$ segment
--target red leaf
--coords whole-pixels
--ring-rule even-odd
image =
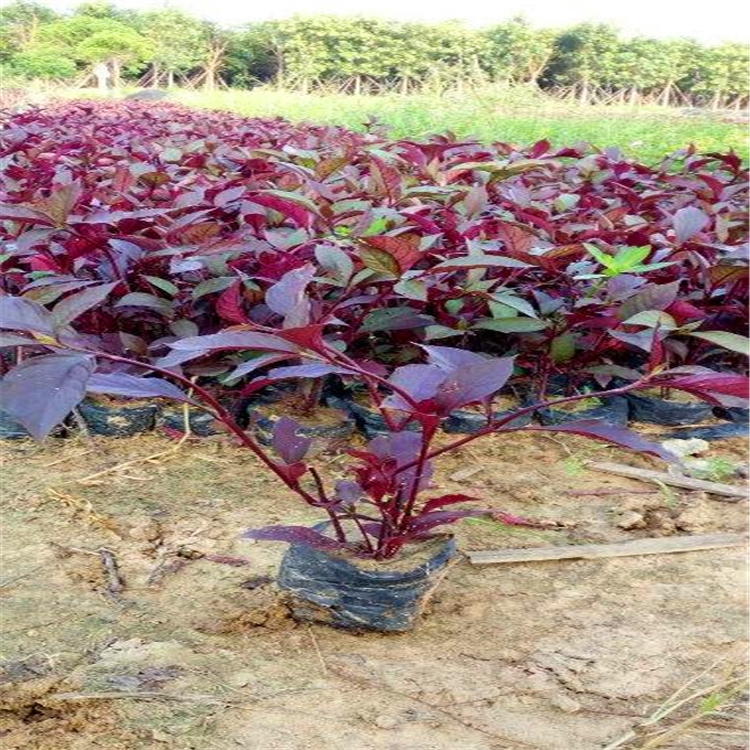
[[[462,494],[451,494],[428,500],[420,511],[426,513],[448,505],[464,502],[475,502],[479,500],[479,498]]]
[[[276,211],[288,218],[301,227],[309,228],[313,222],[314,214],[300,204],[274,195],[266,194],[259,194],[247,198],[248,201]]]
[[[381,235],[361,238],[360,242],[390,255],[396,262],[401,274],[411,269],[422,257],[422,253],[419,248],[419,236],[406,234],[401,236]]]
[[[402,176],[399,171],[376,156],[371,156],[371,173],[376,183],[376,187],[378,191],[383,193],[391,205],[395,203],[400,197],[402,193]]]
[[[241,280],[237,280],[220,295],[216,303],[216,313],[223,319],[229,322],[239,324],[245,324],[251,322],[245,313],[242,306],[243,299],[242,294],[243,285]]]
[[[516,253],[527,253],[533,246],[537,239],[536,234],[528,229],[509,223],[502,223],[498,229],[496,234],[496,238],[504,243],[505,247],[511,254]]]

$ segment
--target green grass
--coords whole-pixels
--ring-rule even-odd
[[[282,116],[294,121],[337,124],[361,131],[367,119],[372,116],[389,125],[391,137],[418,139],[450,130],[460,137],[475,137],[487,142],[505,141],[524,145],[546,138],[558,146],[587,141],[599,147],[618,146],[628,155],[650,163],[676,150],[693,143],[700,151],[726,151],[732,148],[747,159],[748,153],[746,129],[743,125],[727,123],[707,112],[694,117],[683,116],[680,110],[668,108],[582,107],[531,94],[508,96],[508,92],[469,92],[462,95],[448,94],[442,96],[423,94],[405,96],[391,95],[358,97],[333,94],[302,94],[264,89],[250,91],[226,91],[210,93],[179,91],[173,97],[191,106],[228,110],[247,116]]]

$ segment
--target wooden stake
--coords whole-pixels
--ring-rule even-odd
[[[635,479],[654,482],[660,482],[667,485],[693,490],[702,491],[723,497],[732,498],[732,503],[748,496],[748,489],[722,483],[712,482],[682,475],[677,475],[620,464],[604,462],[591,462],[586,467],[595,470]]]
[[[466,553],[471,563],[475,565],[502,563],[515,563],[572,559],[594,559],[684,552],[742,546],[747,544],[747,537],[741,534],[710,534],[705,535],[647,538],[620,543],[575,545],[565,546],[485,551],[470,551]]]

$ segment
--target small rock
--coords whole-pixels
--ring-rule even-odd
[[[146,541],[154,541],[160,538],[161,534],[160,524],[155,520],[151,518],[137,520],[131,524],[128,530],[128,534],[132,539]]]
[[[658,531],[665,535],[673,534],[676,530],[676,526],[674,521],[668,513],[660,512],[655,512],[649,515],[648,525]]]
[[[256,673],[251,670],[240,670],[229,675],[227,679],[228,684],[234,687],[240,688],[245,687],[253,682],[253,680],[257,677]]]
[[[634,511],[625,511],[617,515],[617,526],[625,530],[645,528],[646,526],[646,521],[641,513]]]
[[[710,505],[708,500],[698,501],[696,504],[682,511],[675,520],[675,525],[679,530],[696,533],[714,530],[716,526],[716,510]]]
[[[553,694],[550,698],[550,704],[566,713],[576,713],[581,710],[582,707],[580,703],[564,694]]]
[[[716,469],[710,460],[686,457],[681,460],[681,466],[685,473],[689,476],[700,479],[710,479]]]
[[[707,441],[696,438],[691,439],[671,439],[663,441],[660,445],[682,460],[686,457],[698,455],[708,452],[710,448],[710,444]]]
[[[397,720],[390,716],[384,715],[380,715],[375,718],[373,722],[378,728],[382,729],[387,730],[395,728],[398,724]]]

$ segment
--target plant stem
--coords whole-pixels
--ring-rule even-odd
[[[191,389],[205,402],[212,408],[210,410],[201,404],[196,404],[211,413],[237,436],[242,444],[253,452],[287,487],[301,496],[310,504],[315,505],[315,498],[302,488],[297,481],[290,480],[285,473],[255,441],[240,427],[232,416],[210,392],[194,383],[189,378],[157,366],[117,355],[80,349],[77,350],[95,356],[140,367],[176,380]]]
[[[427,454],[426,459],[430,460],[444,453],[449,452],[470,442],[484,436],[500,430],[506,424],[520,417],[544,408],[551,408],[564,403],[568,403],[591,398],[605,398],[624,394],[637,388],[642,388],[644,383],[643,379],[621,388],[583,394],[539,403],[522,408],[490,424],[478,431],[446,445]],[[417,465],[418,459],[398,468],[395,473],[400,473]],[[525,426],[506,430],[506,432],[513,432],[522,431],[530,428]]]
[[[420,451],[415,466],[414,477],[409,492],[408,498],[397,526],[400,531],[406,531],[409,524],[411,513],[418,497],[420,485],[427,464],[429,449],[437,428],[432,426],[426,428],[423,424],[422,429]]]

